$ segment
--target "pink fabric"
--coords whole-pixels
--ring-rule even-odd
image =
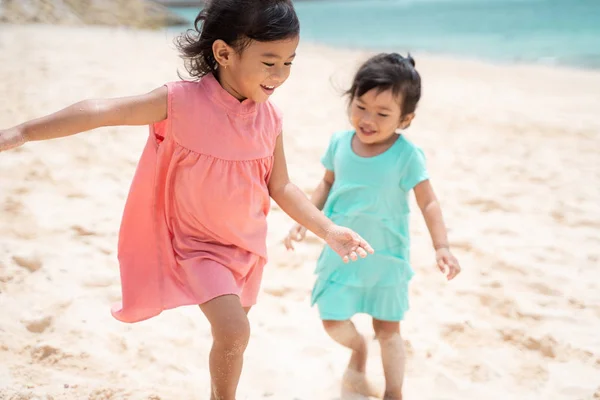
[[[281,115],[270,102],[257,104],[249,100],[240,102],[223,89],[210,73],[199,82],[168,82],[168,119],[151,126],[149,138],[138,165],[126,203],[121,225],[118,248],[122,286],[122,304],[113,306],[113,317],[124,322],[136,322],[156,316],[164,310],[186,305],[201,304],[224,294],[239,295],[243,306],[255,305],[267,257],[266,240],[267,225],[266,218],[271,204],[267,184],[272,169],[275,144],[281,129]]]

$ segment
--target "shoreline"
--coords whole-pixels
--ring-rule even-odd
[[[492,59],[484,57],[461,55],[446,53],[440,53],[418,50],[409,52],[415,59],[418,69],[419,63],[419,58],[432,59],[442,61],[451,61],[492,66],[503,68],[519,68],[547,70],[568,71],[591,74],[595,76],[600,74],[600,67],[596,68],[593,67],[579,66],[572,64],[553,64],[513,60],[507,59],[503,60],[499,59]],[[301,40],[301,44],[303,43],[312,47],[353,53],[375,54],[381,52],[397,52],[405,57],[408,54],[392,49],[372,49],[364,47],[341,46],[337,46],[317,41],[307,39]]]
[[[600,73],[600,65],[595,66],[561,62],[552,63],[542,61],[528,60],[524,61],[512,58],[491,58],[474,54],[470,55],[466,54],[454,54],[446,52],[438,52],[418,49],[410,52],[410,54],[414,55],[418,54],[422,56],[461,60],[468,62],[481,62],[486,64],[510,67],[510,66],[529,67],[538,66],[542,68],[559,69],[564,69],[586,72],[595,72]],[[384,49],[380,48],[348,45],[337,45],[313,39],[303,39],[301,34],[301,43],[306,43],[317,46],[353,52],[374,53],[399,51],[393,47]],[[193,20],[188,20],[187,24],[171,26],[167,28],[176,34],[182,32],[181,27],[188,28],[193,27]],[[178,6],[165,5],[168,7],[194,8],[197,4],[189,6],[186,5]],[[177,2],[181,0],[160,0],[170,2],[170,1]],[[301,0],[309,2],[317,0]],[[403,55],[407,53],[398,52]]]

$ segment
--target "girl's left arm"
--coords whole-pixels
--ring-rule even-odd
[[[283,136],[281,133],[277,139],[274,155],[274,163],[268,187],[271,198],[278,204],[281,209],[299,224],[305,227],[319,237],[325,240],[345,261],[356,260],[358,256],[364,257],[369,253],[373,253],[371,246],[357,234],[349,229],[335,225],[332,221],[323,214],[289,178],[283,143]]]
[[[457,260],[450,251],[447,232],[439,202],[431,184],[429,179],[421,182],[414,187],[414,191],[417,202],[425,221],[431,237],[433,246],[436,252],[436,260],[441,271],[447,276],[448,280],[453,279],[460,271],[460,266]]]

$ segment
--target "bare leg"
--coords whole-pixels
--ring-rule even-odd
[[[209,358],[212,391],[211,400],[235,400],[236,392],[242,369],[243,361],[243,355],[249,340],[250,330],[248,319],[238,297],[234,295],[224,295],[201,305],[200,308],[210,322],[213,336],[213,343]]]
[[[355,393],[367,396],[375,396],[379,395],[378,391],[368,382],[365,374],[366,370],[367,354],[367,343],[366,338],[357,331],[355,326],[350,320],[340,321],[324,320],[323,325],[326,331],[332,339],[343,346],[352,350],[352,354],[346,371],[343,380],[343,389]]]
[[[381,353],[386,385],[384,400],[402,400],[402,390],[405,366],[405,357],[404,344],[400,332],[400,322],[381,321],[373,318],[373,327],[381,347]]]

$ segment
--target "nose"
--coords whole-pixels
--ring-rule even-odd
[[[273,68],[272,71],[270,78],[274,81],[279,84],[283,82],[288,77],[289,73],[288,69],[284,67],[276,67],[278,68]]]
[[[360,121],[361,123],[370,127],[371,126],[374,124],[374,120],[372,115],[371,114],[371,113],[365,111],[365,112],[362,113]]]

